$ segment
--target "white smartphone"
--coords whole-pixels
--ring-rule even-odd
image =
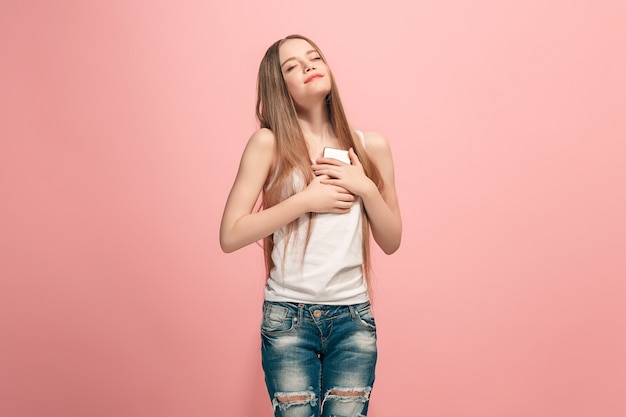
[[[339,160],[348,164],[350,164],[350,160],[349,158],[348,151],[329,147],[325,147],[323,151],[323,157],[326,158],[333,158]]]

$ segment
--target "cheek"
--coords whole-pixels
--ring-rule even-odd
[[[286,78],[285,81],[289,94],[293,97],[293,96],[298,94],[297,80],[295,80],[292,78]]]

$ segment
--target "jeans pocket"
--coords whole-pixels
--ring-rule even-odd
[[[374,330],[376,329],[376,322],[369,303],[365,303],[358,306],[355,310],[359,319],[360,323],[366,328]]]
[[[271,334],[280,333],[289,331],[293,328],[294,320],[293,314],[289,314],[290,312],[288,308],[277,304],[269,303],[265,303],[263,309],[263,318],[261,328],[262,333]]]

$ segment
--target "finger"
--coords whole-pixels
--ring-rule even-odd
[[[340,213],[346,213],[350,212],[351,208],[352,205],[347,206],[345,205],[339,206],[339,205],[334,208],[335,212]]]
[[[340,179],[341,175],[341,172],[337,170],[325,170],[321,171],[318,171],[328,176],[329,180],[333,180]]]
[[[325,185],[330,185],[338,187],[340,187],[347,190],[349,192],[342,184],[343,184],[341,180],[342,179],[334,178],[331,178],[323,180],[320,182]]]
[[[313,179],[313,181],[317,181],[318,182],[323,183],[324,180],[330,179],[331,178],[327,175],[323,174],[318,174],[314,172],[315,176],[316,175]]]
[[[320,181],[325,184],[334,185],[339,179],[330,175],[328,173],[324,174],[327,177],[323,179]]]
[[[337,204],[341,203],[342,206],[349,207],[353,205],[354,203],[354,199],[352,198],[348,198],[344,199],[338,199]]]
[[[325,158],[321,157],[323,158],[319,158],[315,161],[317,166],[318,165],[328,165],[339,166],[346,163],[334,158]]]
[[[360,165],[360,161],[357,155],[352,147],[348,149],[348,155],[350,159],[352,165]]]
[[[318,164],[316,165],[312,165],[311,167],[313,171],[314,172],[320,174],[318,173],[329,172],[333,172],[337,171],[338,167],[337,165],[323,164]]]

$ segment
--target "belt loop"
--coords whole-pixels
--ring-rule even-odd
[[[356,319],[356,310],[354,306],[352,305],[350,305],[348,306],[350,311],[351,319],[354,320]]]
[[[301,328],[301,327],[303,323],[303,318],[304,314],[303,312],[304,308],[304,304],[303,303],[299,303],[298,306],[298,323],[296,324],[296,328]]]

